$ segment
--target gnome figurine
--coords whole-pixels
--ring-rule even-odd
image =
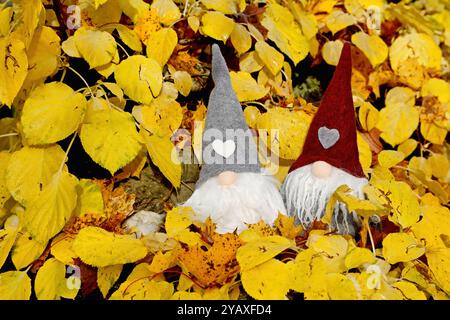
[[[200,221],[205,221],[209,216],[216,225],[216,232],[223,233],[241,232],[247,228],[247,224],[254,224],[262,220],[269,224],[273,224],[279,213],[286,213],[284,203],[279,190],[279,184],[275,178],[263,172],[260,166],[256,144],[245,120],[242,108],[232,87],[228,69],[218,45],[214,44],[212,48],[212,77],[215,86],[210,95],[202,141],[202,165],[199,178],[192,196],[182,205],[192,207]]]
[[[332,79],[324,95],[318,110],[311,124],[300,156],[292,165],[281,189],[282,195],[286,205],[288,215],[295,217],[296,221],[307,228],[314,220],[319,220],[323,217],[328,200],[338,187],[345,184],[351,188],[353,195],[362,198],[363,194],[362,188],[368,183],[363,172],[359,159],[355,118],[351,87],[351,78],[352,68],[350,43],[344,43],[340,59]],[[355,234],[359,224],[357,216],[353,211],[349,213],[345,205],[338,202],[334,208],[331,228],[341,234]]]

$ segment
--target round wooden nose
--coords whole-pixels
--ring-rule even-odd
[[[221,173],[220,173],[218,177],[219,181],[220,184],[224,186],[232,185],[237,179],[237,173],[236,173],[232,171],[225,171]]]
[[[324,161],[317,161],[312,164],[312,169],[311,167],[312,174],[318,178],[326,178],[330,176],[332,171],[332,166],[326,162]]]

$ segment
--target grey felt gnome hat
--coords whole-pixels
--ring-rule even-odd
[[[243,111],[236,94],[232,87],[229,73],[227,65],[218,45],[213,43],[212,50],[212,78],[215,85],[210,95],[202,141],[202,167],[200,173],[200,177],[197,183],[199,185],[210,178],[216,176],[225,171],[232,171],[237,173],[248,172],[262,172],[258,158],[257,149],[251,133],[245,120]]]

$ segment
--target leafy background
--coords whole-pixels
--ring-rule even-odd
[[[450,217],[448,208],[449,182],[449,88],[450,4],[448,0],[387,2],[382,0],[268,1],[220,0],[80,0],[7,0],[0,3],[0,187],[0,299],[430,299],[449,299],[450,290]],[[361,217],[364,225],[356,238],[328,233],[329,211],[310,231],[294,225],[291,219],[281,215],[273,227],[257,223],[241,234],[216,235],[212,222],[195,222],[191,209],[175,207],[190,195],[198,175],[198,165],[183,165],[170,161],[173,149],[201,151],[199,136],[206,110],[205,105],[212,85],[209,79],[211,43],[220,41],[231,71],[232,83],[242,104],[248,124],[253,129],[279,129],[279,136],[270,136],[270,148],[279,150],[281,161],[277,179],[283,180],[292,161],[299,155],[310,122],[337,63],[343,41],[351,41],[354,66],[352,79],[361,163],[370,181],[364,201],[352,197],[345,186],[339,188],[330,200],[329,209],[337,200],[345,203]],[[162,229],[137,239],[123,222],[137,210],[156,211]],[[368,221],[371,215],[378,215],[378,224]]]

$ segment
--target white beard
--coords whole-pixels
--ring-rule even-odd
[[[366,178],[359,178],[333,166],[331,176],[327,178],[318,178],[312,174],[311,170],[312,164],[297,169],[288,174],[281,188],[281,192],[287,208],[288,215],[294,216],[296,221],[306,228],[310,226],[313,221],[320,220],[324,214],[326,206],[330,198],[339,186],[344,185],[349,186],[352,190],[351,194],[361,199],[365,197],[362,189],[368,182]],[[331,229],[337,229],[337,233],[355,235],[356,231],[356,225],[360,223],[355,212],[348,213],[346,206],[342,203],[338,202],[334,208]]]
[[[193,208],[196,214],[196,218],[204,222],[209,216],[216,224],[216,232],[221,233],[231,233],[236,230],[239,233],[246,229],[248,224],[255,224],[262,220],[271,226],[278,216],[279,212],[285,215],[286,211],[279,189],[279,183],[274,177],[260,173],[252,173],[238,173],[238,177],[233,185],[225,186],[219,184],[217,177],[212,177],[199,186],[190,197],[182,206],[188,206]]]

